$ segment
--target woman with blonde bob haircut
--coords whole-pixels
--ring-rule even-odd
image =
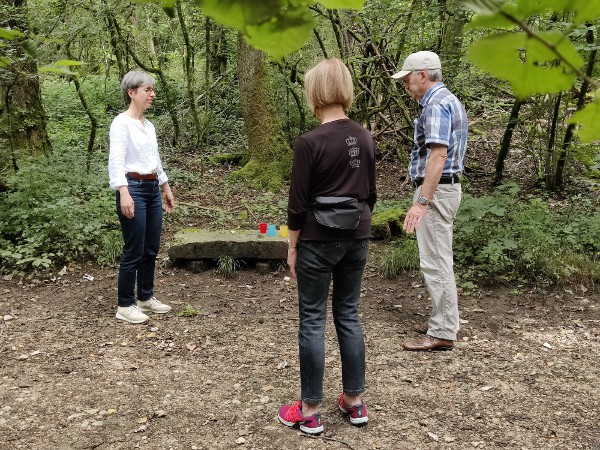
[[[353,101],[354,94],[353,83],[351,75],[348,69],[341,60],[335,58],[322,61],[306,73],[304,79],[304,88],[306,95],[308,104],[314,116],[318,118],[317,111],[327,106],[337,104],[342,106],[344,113],[347,113]]]
[[[279,407],[278,418],[286,426],[300,428],[304,433],[317,434],[324,431],[320,409],[323,398],[323,381],[325,366],[325,335],[327,305],[330,283],[332,282],[332,310],[340,351],[342,371],[342,390],[337,404],[353,425],[362,425],[368,422],[367,410],[361,395],[365,389],[365,348],[362,324],[359,315],[359,302],[363,272],[367,260],[371,230],[371,213],[376,201],[375,170],[375,146],[370,133],[347,116],[353,97],[353,84],[349,69],[338,59],[327,59],[320,62],[305,74],[305,90],[308,104],[314,116],[320,120],[321,125],[297,138],[294,148],[294,156],[287,212],[289,233],[288,254],[287,261],[293,276],[297,278],[299,306],[299,328],[298,333],[301,388],[301,400]]]

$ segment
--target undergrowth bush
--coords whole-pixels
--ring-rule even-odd
[[[409,272],[419,270],[419,253],[416,238],[405,237],[395,241],[389,250],[383,254],[379,262],[379,270],[382,276],[389,278],[394,278],[404,271]]]
[[[90,173],[85,172],[85,156],[70,152],[55,153],[51,157],[28,161],[22,164],[18,173],[10,181],[10,191],[0,194],[0,267],[3,272],[13,271],[24,272],[32,269],[45,268],[88,255],[95,255],[101,246],[102,239],[109,230],[118,228],[114,207],[114,195],[107,185],[105,162],[99,160],[93,161]]]
[[[454,252],[457,276],[463,289],[472,289],[481,281],[500,281],[545,283],[596,282],[600,280],[600,212],[587,204],[591,200],[577,199],[578,208],[551,209],[546,201],[536,198],[525,201],[517,197],[520,188],[515,184],[507,184],[497,189],[492,195],[477,197],[465,194],[456,220],[454,231]],[[379,271],[384,277],[392,278],[404,271],[419,270],[418,246],[415,237],[405,235],[390,245],[389,250],[379,259]]]
[[[456,220],[454,244],[455,257],[462,280],[473,281],[482,278],[492,279],[545,282],[596,281],[600,280],[600,213],[581,208],[565,211],[551,210],[546,201],[536,198],[526,201],[517,198],[519,187],[513,183],[499,188],[493,195],[476,198],[465,194]]]

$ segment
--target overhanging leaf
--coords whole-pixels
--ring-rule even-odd
[[[600,1],[584,0],[573,0],[569,6],[571,11],[575,11],[575,17],[574,21],[577,23],[582,23],[590,21],[594,21],[600,18]]]
[[[30,39],[27,39],[23,41],[21,45],[25,52],[32,58],[37,58],[37,47],[34,41]]]
[[[578,134],[584,142],[591,142],[600,140],[600,127],[597,126],[600,121],[600,96],[597,96],[594,101],[581,110],[575,113],[569,120],[569,122],[581,124],[581,126],[578,130]]]
[[[161,5],[164,11],[168,17],[172,19],[175,18],[175,0],[161,0]]]
[[[277,16],[287,3],[283,0],[196,0],[196,4],[201,8],[204,13],[224,25],[238,30],[244,32],[248,26],[258,26],[268,21]]]
[[[358,10],[362,8],[366,0],[320,0],[319,2],[324,6],[329,9],[354,9]]]
[[[499,13],[495,14],[489,15],[478,15],[472,18],[465,28],[468,29],[480,28],[497,29],[508,29],[513,28],[516,26],[513,21],[510,20],[503,15]]]
[[[74,60],[61,60],[57,61],[53,64],[59,67],[66,66],[80,66],[84,64],[83,62]]]
[[[525,98],[532,95],[543,93],[553,93],[568,89],[572,86],[575,76],[553,52],[539,41],[529,37],[523,33],[502,33],[480,39],[470,47],[467,54],[469,59],[482,69],[499,78],[509,81],[513,89],[519,98]],[[538,33],[540,37],[556,47],[565,60],[575,67],[581,67],[583,61],[569,40],[560,33],[559,32]]]
[[[74,76],[78,75],[76,73],[63,68],[54,66],[52,65],[47,65],[49,66],[44,66],[39,69],[39,72],[46,73],[55,73],[61,75],[67,75]]]
[[[25,35],[21,32],[16,30],[12,30],[4,28],[0,28],[0,38],[10,40],[12,40],[18,37],[22,37]]]
[[[314,25],[312,15],[304,8],[298,8],[294,10],[288,10],[283,14],[261,25],[255,26],[248,26],[246,29],[246,40],[248,44],[268,54],[274,58],[278,59],[302,47],[309,37],[312,31]]]
[[[517,10],[524,16],[528,17],[550,11],[562,11],[575,13],[574,23],[582,23],[588,21],[594,21],[600,17],[600,3],[596,0],[519,0],[517,4]]]
[[[7,57],[1,56],[0,59],[0,67],[4,67],[9,65],[12,63],[10,59]]]
[[[564,3],[572,0],[518,0],[517,5],[517,9],[522,15],[527,17],[549,11],[554,10],[552,11],[560,10],[564,8]]]
[[[503,6],[503,2],[500,0],[466,0],[462,2],[466,7],[479,14],[489,15],[497,13]]]

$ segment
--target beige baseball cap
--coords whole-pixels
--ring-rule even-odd
[[[403,63],[402,70],[392,75],[392,78],[397,79],[401,79],[413,71],[426,70],[441,69],[441,62],[439,57],[436,53],[429,51],[420,51],[408,55]]]

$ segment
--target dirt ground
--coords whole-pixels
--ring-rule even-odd
[[[368,426],[356,428],[336,409],[341,377],[336,337],[330,320],[326,337],[325,402],[323,406],[324,433],[316,439],[280,425],[275,417],[279,404],[299,398],[296,284],[283,271],[264,275],[245,267],[232,279],[222,279],[212,270],[195,274],[179,268],[159,269],[155,295],[175,308],[169,315],[153,315],[146,325],[134,325],[115,320],[116,269],[102,269],[90,262],[70,266],[67,274],[39,280],[0,279],[0,449],[289,449],[600,449],[600,392],[598,388],[600,347],[600,292],[579,285],[548,290],[494,285],[471,296],[460,294],[461,334],[453,352],[415,353],[402,351],[401,342],[415,336],[411,326],[428,318],[428,295],[419,275],[406,274],[392,281],[379,276],[374,262],[384,246],[374,243],[363,286],[361,308],[366,337]],[[175,192],[179,200],[217,206],[224,191],[207,182],[195,192]],[[407,195],[394,176],[386,177],[382,169],[379,187],[382,199]],[[189,304],[199,311],[193,318],[176,315]],[[177,223],[166,226],[164,254]],[[186,217],[184,226],[198,226],[203,220]],[[385,168],[393,176],[397,167],[389,163]],[[229,198],[237,197],[235,190],[225,190]]]
[[[427,318],[427,293],[418,276],[385,280],[370,266],[365,277],[362,310],[366,336],[369,425],[356,429],[337,410],[336,400],[341,388],[338,344],[330,322],[327,331],[327,363],[323,414],[326,431],[315,439],[280,425],[275,418],[278,404],[298,398],[297,305],[294,280],[285,281],[286,272],[261,275],[250,269],[242,270],[232,279],[220,279],[213,270],[197,274],[178,269],[162,270],[157,277],[157,296],[175,307],[173,314],[152,316],[147,325],[133,325],[115,320],[115,271],[86,265],[57,280],[30,284],[4,280],[0,284],[0,449],[226,449],[230,448],[267,449],[434,449],[497,448],[520,449],[600,449],[599,409],[600,295],[567,289],[548,292],[537,290],[521,292],[497,287],[474,297],[461,296],[462,327],[460,340],[452,352],[412,353],[401,350],[402,341],[414,335],[410,326]],[[189,303],[200,312],[194,317],[177,316]]]

